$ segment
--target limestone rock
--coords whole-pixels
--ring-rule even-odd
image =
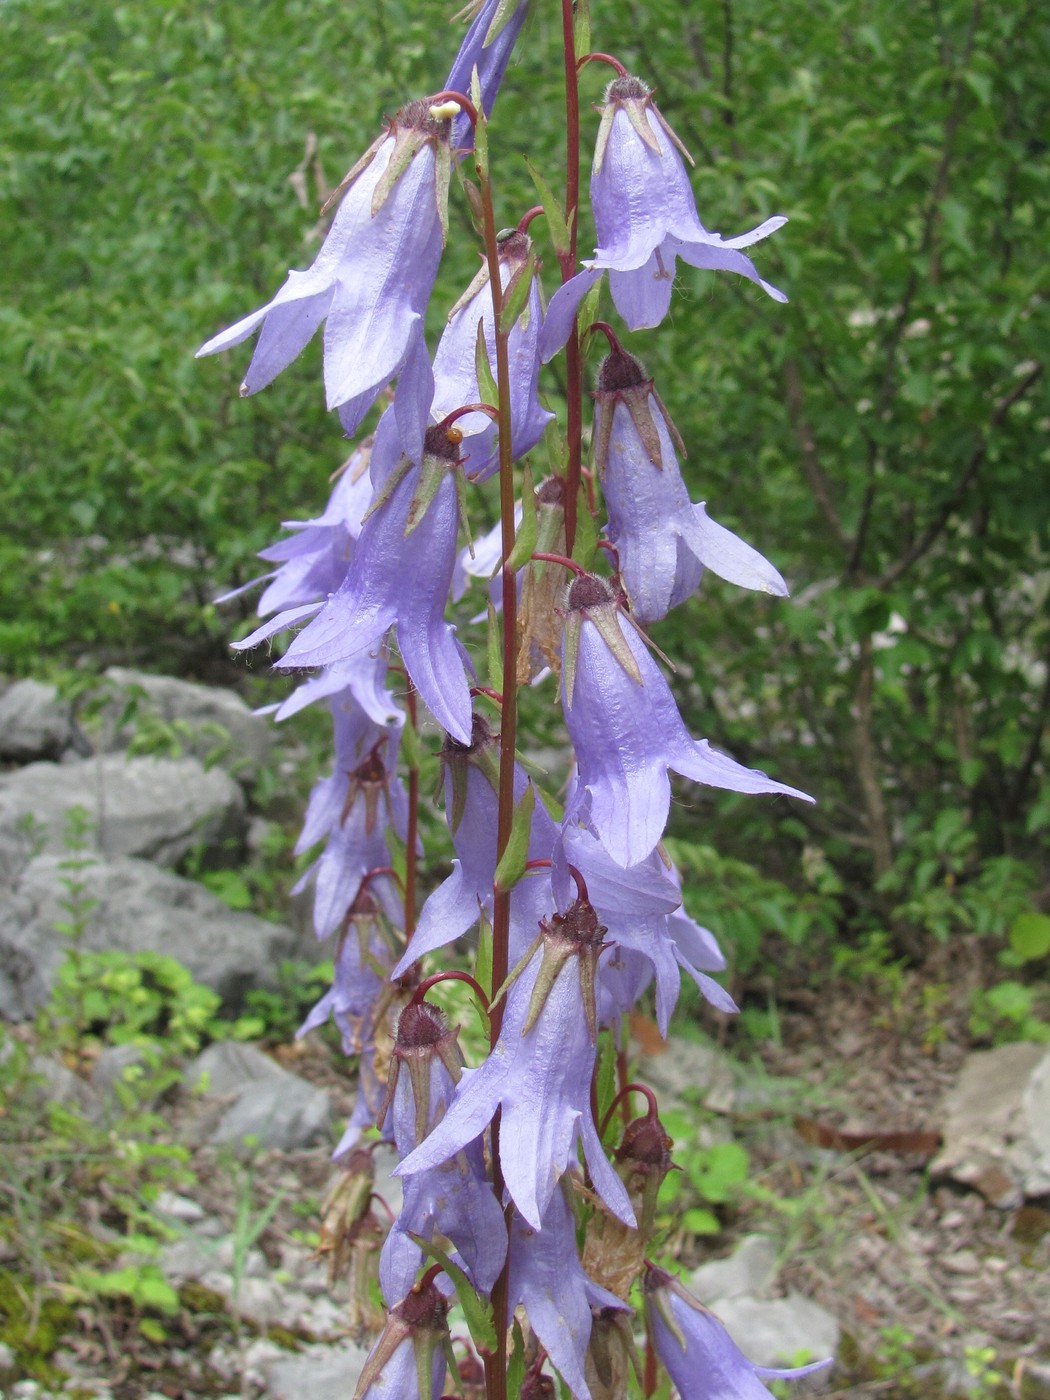
[[[24,763],[39,759],[56,759],[74,742],[70,705],[62,701],[55,686],[26,678],[14,683],[0,695],[0,758]]]
[[[366,1350],[346,1341],[332,1346],[316,1345],[305,1348],[297,1354],[274,1361],[269,1368],[265,1393],[267,1400],[301,1400],[305,1396],[348,1396],[352,1394],[368,1354]]]
[[[197,759],[126,758],[118,753],[62,764],[39,762],[0,776],[0,859],[8,865],[0,874],[9,878],[35,854],[69,852],[69,813],[76,808],[85,814],[87,850],[108,857],[139,856],[162,865],[174,865],[198,843],[208,850],[240,844],[245,828],[245,802],[240,787],[221,769],[206,770]]]
[[[0,895],[0,1015],[16,1020],[28,1017],[47,999],[65,953],[67,938],[57,927],[69,918],[70,882],[73,878],[83,908],[80,946],[88,950],[159,951],[178,959],[200,981],[216,990],[227,1003],[238,1005],[249,988],[267,983],[283,958],[294,955],[295,939],[289,930],[246,913],[233,911],[201,885],[137,859],[91,860],[71,870],[66,859],[52,855],[39,856],[24,869],[10,893]]]
[[[268,719],[254,713],[235,691],[120,667],[109,667],[102,682],[112,693],[100,709],[94,724],[96,745],[107,752],[127,748],[147,725],[167,725],[172,742],[184,753],[220,767],[242,782],[251,782],[269,758],[272,745],[272,726]]]
[[[691,1276],[689,1287],[700,1301],[709,1304],[719,1299],[761,1294],[772,1282],[776,1274],[777,1250],[774,1241],[767,1235],[753,1234],[745,1237],[730,1257],[713,1261],[698,1268]]]
[[[787,1297],[766,1301],[744,1296],[714,1300],[712,1310],[725,1326],[733,1340],[753,1364],[764,1367],[782,1367],[834,1357],[839,1343],[839,1326],[832,1314],[815,1302],[798,1293],[789,1293]]]
[[[944,1143],[930,1170],[936,1175],[947,1175],[980,1191],[992,1204],[1006,1209],[1020,1204],[1022,1198],[1050,1194],[1050,1045],[1021,1042],[971,1054],[963,1064],[957,1082],[943,1099]]]
[[[193,1086],[207,1085],[204,1097],[219,1101],[216,1110],[205,1116],[198,1128],[209,1142],[239,1144],[250,1138],[258,1147],[290,1151],[327,1139],[333,1110],[328,1094],[279,1066],[255,1047],[220,1041],[208,1047],[194,1063],[186,1079]]]

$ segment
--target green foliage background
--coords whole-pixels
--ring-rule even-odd
[[[964,928],[997,933],[1037,895],[1050,805],[1044,744],[1050,701],[1050,543],[1047,538],[1046,253],[1050,23],[1035,0],[943,0],[903,7],[891,0],[622,1],[593,9],[594,41],[656,84],[662,110],[698,158],[693,182],[705,224],[733,234],[781,211],[791,224],[756,251],[761,270],[793,299],[782,309],[744,282],[684,271],[667,326],[628,339],[647,362],[688,446],[692,494],[776,561],[793,587],[790,604],[745,596],[711,579],[700,599],[658,630],[660,644],[683,663],[678,690],[693,729],[821,796],[814,811],[692,794],[675,819],[702,872],[697,911],[749,909],[741,941],[771,926],[800,943],[808,927],[777,893],[786,880],[816,923],[870,928],[889,921],[906,951]],[[124,661],[219,678],[238,617],[209,603],[219,589],[249,578],[281,519],[316,513],[345,448],[321,401],[318,345],[258,398],[236,397],[248,350],[195,363],[196,345],[270,296],[288,269],[311,259],[320,202],[403,99],[439,87],[459,37],[441,0],[361,6],[322,0],[245,4],[8,0],[0,12],[0,213],[6,253],[0,266],[0,667],[11,674]],[[494,121],[495,173],[508,225],[532,202],[523,152],[561,183],[557,7],[538,0]],[[477,264],[465,200],[455,191],[452,236],[433,312],[434,331]],[[599,99],[603,70],[584,70],[585,98]]]

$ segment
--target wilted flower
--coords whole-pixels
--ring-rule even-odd
[[[577,1142],[581,1142],[594,1187],[612,1212],[630,1224],[633,1218],[624,1187],[605,1156],[591,1112],[590,1087],[595,1058],[594,973],[603,930],[589,905],[578,901],[563,915],[556,915],[542,926],[542,945],[510,987],[498,1042],[481,1068],[464,1075],[443,1121],[397,1169],[397,1175],[407,1175],[439,1165],[479,1135],[501,1108],[499,1150],[506,1188],[524,1219],[537,1231],[560,1177],[575,1163]]]
[[[649,1264],[643,1281],[647,1321],[654,1348],[683,1400],[771,1400],[771,1392],[761,1382],[765,1379],[795,1379],[832,1364],[830,1359],[791,1369],[760,1367],[750,1362],[733,1342],[722,1323],[669,1274]]]
[[[779,573],[763,556],[707,515],[704,503],[692,504],[680,473],[674,447],[683,448],[679,436],[640,361],[615,345],[600,366],[595,403],[595,457],[609,514],[608,536],[617,549],[620,575],[635,618],[644,625],[659,620],[696,590],[705,567],[733,584],[777,595],[786,595],[787,588]]]
[[[650,854],[664,833],[670,802],[669,769],[707,785],[747,793],[781,793],[811,801],[808,795],[743,765],[689,735],[664,678],[635,629],[623,618],[610,585],[594,575],[583,575],[570,585],[563,647],[562,690],[566,722],[575,750],[579,770],[574,815],[591,826],[614,859],[623,866],[638,864]]]
[[[320,251],[308,271],[291,271],[285,284],[269,303],[209,340],[197,353],[205,356],[235,346],[263,325],[241,392],[250,395],[266,386],[299,355],[324,320],[324,376],[328,408],[340,407],[344,430],[351,435],[382,389],[398,374],[422,333],[422,317],[432,289],[443,245],[450,163],[449,119],[432,116],[429,100],[423,98],[400,109],[388,132],[373,144],[343,182],[347,190]]]

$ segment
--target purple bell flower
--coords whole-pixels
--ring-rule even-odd
[[[454,61],[444,89],[469,94],[473,70],[477,67],[484,113],[490,116],[514,45],[524,22],[529,0],[480,0],[472,7],[476,13]],[[452,144],[456,149],[469,150],[473,148],[473,129],[465,113],[452,120]]]
[[[465,747],[451,740],[444,747],[446,813],[457,855],[450,874],[426,899],[408,949],[393,971],[400,977],[421,957],[456,940],[476,924],[480,914],[492,918],[493,890],[497,860],[499,742],[481,715],[474,715],[472,743]],[[512,966],[533,942],[541,919],[553,910],[549,881],[541,874],[525,876],[511,892],[510,959]],[[558,832],[541,799],[537,800],[533,811],[527,857],[532,860],[549,860]],[[523,769],[515,766],[515,802],[522,798],[528,781]]]
[[[444,1386],[449,1335],[446,1320],[448,1302],[432,1280],[409,1292],[388,1314],[385,1327],[366,1361],[352,1400],[439,1400]]]
[[[295,852],[300,855],[325,838],[325,850],[295,886],[298,892],[315,876],[314,927],[321,940],[336,930],[353,904],[368,872],[391,863],[386,834],[390,827],[404,839],[407,828],[407,796],[396,771],[400,726],[383,732],[345,691],[341,699],[332,702],[336,750],[334,773],[315,784]]]
[[[669,1274],[649,1264],[642,1281],[646,1300],[646,1319],[655,1350],[683,1400],[773,1400],[763,1379],[794,1379],[831,1365],[831,1358],[797,1368],[770,1368],[756,1366],[740,1351],[721,1322]]]
[[[567,821],[554,857],[552,883],[562,908],[567,895],[569,866],[576,868],[586,884],[589,899],[606,929],[607,952],[599,968],[599,1022],[604,1025],[616,1024],[633,1009],[642,991],[655,976],[657,1022],[662,1036],[667,1037],[669,1021],[680,992],[680,970],[685,970],[696,982],[705,998],[723,1012],[734,1013],[739,1009],[723,987],[699,970],[689,954],[699,955],[701,967],[718,970],[725,965],[698,936],[701,931],[681,910],[680,887],[654,851],[641,863],[624,868],[611,857],[594,834],[574,822]]]
[[[622,1300],[592,1280],[581,1265],[577,1252],[574,1219],[561,1188],[554,1191],[543,1215],[541,1228],[537,1231],[515,1211],[511,1228],[508,1280],[508,1307],[511,1312],[520,1303],[525,1309],[531,1328],[576,1400],[592,1400],[584,1375],[585,1359],[592,1328],[592,1308],[630,1311]]]
[[[556,915],[541,927],[542,944],[509,988],[499,1040],[484,1064],[474,1072],[465,1072],[445,1117],[427,1139],[401,1163],[394,1174],[407,1176],[439,1165],[480,1135],[500,1109],[499,1153],[507,1191],[526,1222],[538,1231],[559,1179],[576,1163],[577,1142],[582,1142],[584,1155],[595,1189],[613,1214],[631,1226],[635,1221],[623,1184],[605,1156],[591,1112],[590,1087],[596,1052],[595,969],[604,931],[590,906],[577,901],[564,916]]]
[[[488,1294],[503,1267],[507,1246],[503,1211],[486,1176],[482,1140],[480,1136],[449,1161],[405,1179],[402,1209],[384,1244],[380,1262],[380,1283],[388,1304],[401,1300],[411,1287],[425,1255],[410,1234],[431,1239],[437,1230],[453,1243],[460,1263],[477,1289]],[[424,1002],[407,1006],[399,1018],[394,1054],[397,1075],[392,1108],[394,1138],[400,1157],[406,1157],[442,1118],[463,1068],[454,1030],[450,1030],[441,1012]]]
[[[579,304],[590,287],[608,270],[613,304],[632,330],[660,325],[669,308],[677,257],[697,268],[735,272],[756,283],[774,299],[785,303],[787,296],[760,277],[751,259],[740,251],[776,231],[788,220],[776,215],[744,234],[728,239],[703,228],[681,153],[685,150],[653,102],[648,87],[638,78],[627,75],[614,79],[607,90],[592,168],[591,199],[598,242],[594,258],[552,297],[542,339],[541,353],[545,362],[566,342]]]
[[[396,914],[391,883],[384,877],[372,882],[370,887],[359,891],[345,919],[345,925],[335,957],[333,986],[317,1002],[297,1032],[297,1039],[323,1025],[331,1017],[341,1032],[344,1054],[357,1054],[369,1037],[373,1009],[386,987],[390,964],[393,960],[391,943],[384,935],[382,927],[382,909]]]
[[[570,585],[563,643],[562,694],[566,722],[579,764],[573,814],[592,828],[615,861],[623,866],[636,865],[651,853],[663,835],[670,805],[669,769],[707,785],[746,793],[781,793],[812,801],[808,795],[745,766],[688,734],[668,686],[635,628],[622,616],[609,583],[593,575],[583,575]]]
[[[527,303],[511,329],[508,344],[510,380],[512,455],[515,461],[536,446],[554,415],[540,406],[538,395],[539,358],[538,347],[542,321],[538,282],[533,276],[532,244],[527,234],[514,229],[499,237],[501,284],[505,293],[520,276],[532,278]],[[437,421],[463,405],[480,401],[476,363],[478,325],[483,322],[488,361],[495,373],[496,353],[488,272],[485,264],[450,315],[435,354],[433,367],[435,386],[432,415]],[[465,478],[480,482],[491,476],[498,466],[498,435],[494,421],[483,413],[465,414],[456,424],[466,437],[461,450]]]
[[[440,425],[426,430],[414,461],[401,452],[403,426],[397,421],[397,404],[380,420],[372,455],[372,472],[375,489],[372,510],[363,526],[344,581],[319,610],[315,603],[277,615],[236,645],[244,650],[316,612],[314,620],[295,638],[278,664],[280,668],[330,666],[377,645],[393,625],[403,661],[421,696],[442,727],[466,744],[470,740],[471,716],[467,659],[444,615],[456,558],[459,510],[454,473],[459,469],[456,443]]]
[[[601,364],[595,401],[595,454],[609,515],[608,536],[617,549],[620,575],[635,619],[645,625],[659,620],[696,590],[705,567],[738,586],[783,596],[789,591],[779,573],[762,555],[706,515],[705,503],[692,504],[680,473],[674,446],[683,449],[678,434],[639,361],[616,345]]]
[[[450,164],[449,119],[433,117],[427,98],[406,105],[343,181],[346,192],[318,255],[307,271],[292,271],[273,300],[206,342],[197,356],[229,349],[263,326],[240,393],[253,394],[267,385],[299,355],[324,320],[324,376],[328,408],[339,408],[346,433],[351,434],[381,391],[402,369],[415,343],[422,338],[422,318],[432,289],[443,246]]]

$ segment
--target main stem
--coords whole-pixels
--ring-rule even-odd
[[[485,246],[493,311],[498,399],[499,463],[502,560],[509,561],[515,544],[515,510],[511,426],[509,354],[509,328],[502,328],[503,293],[491,185],[486,170],[478,169],[482,195]],[[503,598],[503,673],[498,804],[497,865],[510,839],[514,810],[514,776],[517,723],[517,595],[515,570],[504,561],[502,572]],[[484,1357],[487,1400],[507,1400],[508,1273],[506,1263],[492,1290],[496,1353]],[[510,892],[496,889],[494,895],[491,997],[503,985],[509,969]],[[500,1122],[498,1112],[492,1123],[492,1160],[493,1188],[498,1200],[502,1200],[504,1186],[499,1153]],[[494,1047],[501,1027],[503,1007],[502,1001],[493,1007],[490,1019],[490,1045]]]
[[[566,127],[566,171],[565,214],[569,231],[569,249],[559,257],[562,282],[568,281],[576,273],[580,171],[579,149],[580,145],[579,92],[574,26],[573,0],[562,0],[562,17],[565,81]],[[566,553],[571,557],[574,547],[582,464],[582,367],[578,330],[575,322],[566,347],[567,415],[568,459],[565,510]]]

